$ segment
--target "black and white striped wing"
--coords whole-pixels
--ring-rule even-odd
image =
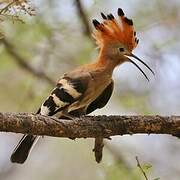
[[[83,95],[87,88],[87,82],[88,82],[86,78],[71,78],[66,76],[59,80],[58,84],[57,84],[56,88],[53,89],[50,95],[42,105],[39,111],[37,112],[40,113],[42,115],[52,116],[53,115],[60,111],[61,111],[71,104],[77,101]]]

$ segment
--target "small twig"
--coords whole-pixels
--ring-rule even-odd
[[[143,174],[146,180],[148,180],[147,176],[145,172],[141,166],[139,160],[138,161],[138,156],[136,156],[137,166]]]
[[[4,8],[0,9],[0,15],[4,14],[9,10],[10,12],[10,8],[14,8],[14,7],[18,8],[20,12],[23,11],[26,15],[26,13],[30,15],[31,16],[35,15],[35,9],[30,6],[28,1],[17,0],[13,0],[7,4]],[[27,5],[27,7],[24,6]],[[4,3],[6,3],[5,1]]]
[[[14,0],[8,4],[6,5],[8,6],[6,6],[0,10],[0,14],[4,13],[3,12],[3,11],[7,11],[9,7],[15,3],[15,1]]]
[[[97,138],[95,138],[95,142],[93,151],[95,155],[95,159],[97,163],[100,163],[102,159],[103,153],[103,146],[104,148],[103,138],[99,137]]]

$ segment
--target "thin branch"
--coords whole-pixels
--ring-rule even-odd
[[[59,137],[84,138],[104,137],[105,138],[110,136],[130,134],[143,133],[152,134],[150,133],[159,134],[168,134],[179,137],[180,133],[180,116],[90,116],[79,118],[75,118],[74,120],[70,120],[58,119],[54,117],[50,117],[46,116],[24,113],[0,113],[0,131],[9,132],[28,134],[43,135]]]
[[[139,167],[140,170],[143,174],[146,180],[148,180],[147,176],[145,172],[141,166],[140,162],[139,161],[137,156],[136,155],[137,167]]]
[[[99,163],[101,162],[103,154],[103,146],[104,148],[103,138],[101,137],[97,137],[96,139],[95,137],[94,149],[93,150],[95,157],[96,162]]]
[[[81,19],[83,27],[84,27],[83,30],[84,34],[88,37],[91,37],[91,29],[90,27],[88,18],[85,12],[81,2],[80,0],[75,0],[74,3],[75,1],[76,8],[80,19]]]
[[[54,85],[55,83],[54,81],[43,72],[42,71],[38,71],[32,67],[27,63],[27,59],[26,61],[20,54],[19,55],[13,46],[9,41],[4,38],[0,40],[0,42],[2,42],[6,49],[6,50],[12,57],[17,64],[28,72],[35,76],[36,77],[44,80],[48,82],[49,84]]]
[[[3,12],[3,11],[7,11],[9,8],[10,7],[15,3],[17,2],[15,1],[13,1],[11,2],[5,6],[5,7],[0,10],[0,14],[4,13]]]

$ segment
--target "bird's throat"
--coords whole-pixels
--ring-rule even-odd
[[[104,55],[100,55],[97,60],[96,62],[97,66],[102,68],[106,70],[105,71],[112,73],[115,68],[115,67],[119,65],[119,63],[118,59],[117,59],[114,57],[112,58],[108,56]]]

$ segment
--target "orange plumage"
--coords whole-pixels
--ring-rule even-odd
[[[118,12],[119,17],[117,21],[112,14],[110,14],[106,17],[102,12],[101,14],[104,20],[101,24],[97,20],[93,20],[94,26],[95,24],[96,29],[93,33],[93,37],[95,38],[97,44],[100,48],[104,46],[103,45],[111,43],[119,42],[125,45],[129,51],[131,51],[137,46],[138,42],[137,38],[135,36],[135,32],[133,26],[133,21],[124,16],[122,9],[121,10],[119,7]]]

